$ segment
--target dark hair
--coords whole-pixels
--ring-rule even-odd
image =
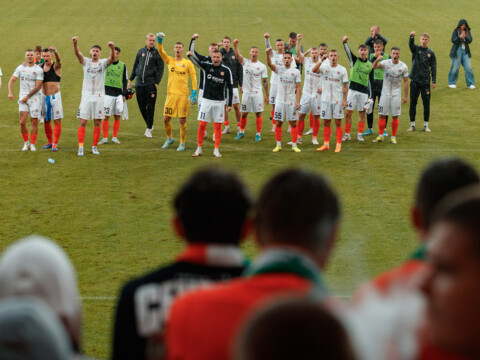
[[[210,43],[209,47],[210,46],[214,46],[218,47],[218,43]]]
[[[325,43],[321,43],[320,42],[319,47],[327,47],[328,49],[328,45]]]
[[[284,43],[283,39],[280,38],[276,40],[276,42],[280,42]]]
[[[289,38],[294,39],[296,39],[297,35],[297,33],[293,32],[292,31],[289,35]]]
[[[333,49],[329,51],[329,53],[334,52],[334,53],[338,53],[338,51],[334,49]]]
[[[480,183],[479,175],[473,167],[462,160],[453,158],[434,161],[423,171],[416,190],[415,202],[427,230],[430,226],[434,209],[441,199],[450,193],[456,190],[471,184]]]
[[[283,54],[283,56],[287,55],[291,55],[289,56],[293,57],[293,53],[291,51],[285,50]]]
[[[305,170],[297,169],[290,169],[281,172],[274,176],[263,188],[256,204],[256,226],[260,242],[265,243],[272,242],[295,245],[311,250],[317,251],[321,246],[325,245],[325,241],[331,233],[339,217],[339,203],[337,197],[322,176]]]
[[[115,46],[114,49],[115,50],[119,52],[120,54],[121,50],[119,47]]]
[[[50,49],[49,48],[45,48],[41,51],[44,53],[46,53],[50,52]]]
[[[236,346],[236,360],[274,360],[307,359],[322,359],[351,360],[355,359],[354,352],[348,334],[341,322],[329,311],[319,303],[311,300],[293,298],[274,302],[263,307],[252,316],[241,331]]]
[[[231,42],[231,38],[227,36],[224,36],[222,39],[222,40],[227,39]]]
[[[379,44],[383,46],[384,46],[384,45],[383,41],[379,39],[375,39],[373,42],[373,44]]]
[[[91,48],[91,49],[96,48],[98,48],[101,52],[102,50],[102,49],[100,45],[93,45]]]
[[[362,45],[359,45],[358,49],[367,49],[367,46],[364,44],[360,44]]]
[[[180,46],[184,47],[184,44],[181,42],[176,42],[175,45],[182,45]]]
[[[40,45],[36,45],[38,46],[35,46],[34,51],[37,52],[42,52],[42,47]]]
[[[396,50],[400,51],[400,48],[398,47],[392,47],[391,50],[394,51],[392,50]]]
[[[432,226],[440,222],[449,222],[460,226],[460,228],[469,234],[472,244],[473,249],[475,249],[480,256],[480,185],[478,184],[473,184],[455,191],[446,196],[438,205],[432,217]]]
[[[213,49],[212,54],[215,53],[220,53],[221,55],[221,52],[218,48],[214,50]]]
[[[225,170],[209,168],[198,171],[192,175],[180,189],[174,199],[174,208],[184,228],[186,240],[192,242],[231,244],[238,244],[241,239],[241,233],[252,203],[250,196],[243,182],[234,174]]]

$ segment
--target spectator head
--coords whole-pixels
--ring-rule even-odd
[[[145,40],[147,49],[151,49],[154,48],[155,44],[156,36],[152,33],[148,33]]]
[[[75,350],[79,352],[81,345],[81,309],[76,276],[73,265],[63,250],[57,245],[48,239],[38,236],[30,236],[15,243],[6,249],[0,259],[0,299],[16,296],[29,296],[39,298],[47,304],[64,324]]]
[[[249,226],[248,216],[252,202],[246,187],[237,175],[224,170],[209,168],[195,172],[180,189],[174,200],[175,215],[174,220],[174,226],[178,235],[191,243],[238,244],[248,234]]]
[[[309,252],[313,258],[321,268],[325,266],[337,232],[337,225],[339,217],[339,203],[337,197],[323,177],[305,170],[291,169],[280,172],[276,175],[266,184],[261,192],[256,205],[256,235],[258,243],[263,247],[275,244],[292,246]]]
[[[480,346],[478,328],[480,316],[480,185],[476,184],[458,190],[446,196],[439,204],[432,218],[430,234],[428,245],[428,259],[431,265],[423,280],[422,289],[427,298],[427,313],[428,334],[433,343],[439,346],[462,354],[471,359],[480,359]]]
[[[25,360],[64,360],[73,359],[73,354],[71,348],[71,343],[64,327],[58,318],[48,306],[43,302],[35,298],[23,297],[14,297],[0,301],[0,359]]]
[[[371,27],[370,32],[372,38],[378,37],[376,36],[378,35],[380,31],[380,27],[377,25],[375,25]]]
[[[304,299],[289,299],[274,302],[262,308],[249,319],[244,327],[240,332],[236,345],[234,359],[241,360],[325,359],[348,360],[355,359],[350,341],[346,331],[343,326],[337,318],[317,302]]]
[[[296,46],[297,40],[297,33],[293,32],[292,31],[289,35],[289,49],[290,49]]]
[[[434,209],[441,199],[450,193],[458,189],[480,181],[478,173],[473,167],[462,160],[454,158],[433,161],[423,172],[418,183],[415,196],[415,203],[412,209],[412,218],[413,224],[419,235],[421,241],[425,240],[428,234],[430,227]]]

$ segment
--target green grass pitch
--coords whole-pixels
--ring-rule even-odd
[[[0,17],[2,28],[2,87],[0,91],[0,251],[19,238],[34,233],[52,238],[66,250],[77,270],[84,311],[84,348],[88,355],[103,359],[109,357],[113,311],[120,286],[128,279],[171,261],[184,245],[174,235],[170,227],[172,195],[187,176],[203,165],[220,166],[237,171],[255,193],[272,174],[285,167],[298,166],[325,174],[341,197],[342,220],[338,243],[326,273],[332,292],[347,298],[362,281],[398,263],[416,248],[416,239],[409,222],[409,213],[415,184],[422,168],[435,158],[457,155],[479,167],[478,121],[480,117],[478,90],[467,90],[461,69],[458,90],[447,89],[451,32],[460,18],[466,17],[473,29],[472,66],[478,77],[480,50],[476,37],[480,10],[472,1],[381,1],[370,4],[350,0],[341,2],[313,1],[177,1],[173,2],[146,0],[109,2],[72,0],[67,2],[27,1],[4,5]],[[77,158],[77,111],[80,100],[83,72],[74,55],[71,38],[77,34],[81,51],[87,55],[92,44],[106,45],[111,40],[122,49],[121,58],[130,70],[137,50],[143,46],[146,32],[166,32],[164,44],[171,55],[175,41],[182,41],[187,46],[193,33],[200,33],[197,50],[205,54],[210,41],[219,41],[225,35],[240,39],[239,50],[247,58],[250,45],[257,45],[262,50],[260,61],[265,62],[263,34],[268,31],[275,38],[287,38],[290,31],[303,32],[305,49],[323,42],[340,51],[340,64],[349,67],[340,39],[347,34],[353,50],[368,37],[370,25],[380,24],[382,34],[388,38],[387,51],[392,45],[401,47],[401,59],[410,67],[411,57],[407,42],[410,31],[431,33],[430,47],[436,52],[438,65],[437,88],[432,91],[431,133],[408,133],[408,104],[403,106],[397,144],[372,144],[370,136],[362,145],[354,141],[344,144],[341,154],[316,152],[307,135],[300,155],[286,149],[276,155],[271,152],[275,144],[268,120],[270,107],[264,112],[263,142],[254,143],[254,118],[250,115],[245,139],[236,142],[232,134],[222,137],[222,159],[214,159],[212,139],[205,141],[203,158],[192,159],[198,124],[194,107],[188,121],[187,151],[177,154],[175,146],[167,150],[159,149],[165,139],[161,118],[166,93],[167,71],[160,86],[155,121],[156,129],[151,140],[143,136],[145,126],[134,100],[129,102],[130,120],[123,122],[119,134],[122,145],[101,145],[99,158],[88,153],[84,158]],[[21,153],[17,102],[7,100],[7,83],[16,66],[23,62],[24,51],[38,44],[47,47],[54,44],[62,56],[64,67],[61,86],[65,115],[59,153],[42,151]],[[243,245],[249,256],[255,256],[256,248],[251,238]],[[86,151],[91,143],[93,124],[87,126]],[[422,129],[422,106],[420,101],[416,129]],[[179,121],[173,121],[174,138],[178,141]],[[45,139],[41,126],[37,143],[40,149]],[[354,115],[352,133],[356,133],[358,115]],[[48,158],[55,158],[56,164],[47,163]],[[18,81],[13,92],[18,97]],[[290,140],[284,133],[283,144]]]

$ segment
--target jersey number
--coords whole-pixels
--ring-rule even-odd
[[[206,117],[206,113],[202,112],[200,114],[200,119],[205,119]]]
[[[173,109],[169,107],[165,107],[165,114],[169,114],[169,115],[173,114]]]
[[[241,107],[242,111],[245,112],[247,108],[245,104],[242,104]]]

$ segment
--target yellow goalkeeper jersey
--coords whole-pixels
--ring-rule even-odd
[[[169,75],[168,76],[167,93],[175,94],[180,95],[189,95],[188,86],[188,76],[192,77],[191,78],[192,86],[193,90],[197,90],[197,82],[195,70],[193,65],[191,61],[184,59],[177,61],[174,57],[168,56],[163,47],[163,44],[158,43],[158,50],[162,59],[167,66]]]

